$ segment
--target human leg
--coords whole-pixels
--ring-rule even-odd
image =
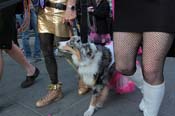
[[[136,33],[122,32],[114,32],[114,47],[115,53],[116,69],[120,72],[126,75],[132,75],[135,71],[136,67],[135,63],[136,65],[136,59],[137,51],[141,42],[142,38],[141,40],[142,37],[140,33]]]
[[[136,85],[141,91],[143,94],[143,76],[141,67],[140,67],[138,63],[136,66],[136,71],[133,76],[132,74],[134,71],[135,66],[136,62],[136,59],[137,51],[139,47],[141,41],[142,35],[137,33],[121,33],[117,32],[115,33],[114,34],[114,49],[115,53],[116,69],[124,74],[129,75],[131,75],[127,77],[129,78],[133,81],[134,81]],[[143,104],[142,106],[141,103],[139,107],[143,107]],[[128,72],[129,70],[129,74]]]
[[[28,28],[26,31],[22,32],[21,31],[22,39],[22,44],[24,51],[25,56],[29,59],[30,57],[31,59],[31,51],[29,43],[29,37]],[[22,14],[18,14],[17,16],[16,14],[16,18],[20,25],[22,24],[23,20],[23,15]]]
[[[35,35],[34,47],[34,51],[33,56],[35,58],[40,58],[41,56],[40,43],[38,31],[37,28],[38,30],[37,23],[37,18],[36,13],[34,9],[31,9],[31,25],[34,31]]]
[[[31,76],[35,71],[35,67],[27,61],[25,57],[19,47],[18,47],[13,43],[12,45],[12,49],[6,50],[6,51],[9,55],[11,57],[17,62],[23,66],[27,73],[27,76]]]
[[[29,41],[29,34],[28,29],[24,32],[22,32],[22,43],[24,51],[25,56],[29,59],[31,59],[32,55],[32,54]]]
[[[23,83],[22,81],[21,87],[25,88],[30,86],[34,84],[34,81],[37,76],[38,78],[39,72],[39,71],[36,67],[29,63],[19,47],[13,43],[12,44],[12,48],[7,50],[5,50],[11,58],[12,58],[23,67],[25,68],[23,69],[25,69],[27,73],[27,77],[25,81]]]
[[[143,79],[142,71],[140,66],[139,65],[141,64],[137,64],[136,66],[136,59],[137,51],[141,42],[142,35],[140,33],[136,33],[120,32],[115,32],[114,35],[114,45],[115,53],[116,69],[120,72],[121,72],[126,75],[132,75],[128,77],[135,82],[136,86],[142,91]],[[136,71],[133,76],[132,74],[134,74],[133,73],[136,69]]]
[[[57,84],[58,82],[58,77],[57,68],[57,64],[54,54],[53,50],[54,48],[53,43],[54,45],[54,35],[52,34],[45,33],[43,34],[44,33],[40,34],[39,33],[41,45],[41,49],[44,57],[46,68],[50,78],[52,84]]]
[[[143,35],[143,54],[143,73],[146,81],[151,84],[154,85],[160,84],[164,81],[163,76],[163,68],[165,60],[167,53],[169,50],[173,41],[173,36],[172,34],[157,32],[145,32]]]
[[[141,110],[143,110],[144,116],[157,116],[159,111],[160,106],[164,96],[165,86],[165,84],[163,76],[163,68],[165,61],[166,55],[173,41],[173,35],[171,34],[159,32],[145,32],[143,35],[143,69],[144,81],[145,79],[143,86],[143,98],[141,104],[141,106],[143,106]]]
[[[57,65],[53,50],[54,48],[53,43],[54,45],[54,35],[52,34],[45,33],[41,33],[39,34],[40,38],[41,48],[44,58],[47,71],[49,75],[50,81],[51,79],[51,84],[49,88],[49,90],[46,96],[45,96],[37,101],[36,104],[37,107],[42,107],[47,105],[56,100],[58,100],[62,98],[63,97],[61,89],[61,85],[58,80],[57,67]]]

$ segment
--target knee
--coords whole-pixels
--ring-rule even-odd
[[[134,74],[136,70],[136,66],[135,68],[134,65],[122,65],[116,64],[115,68],[117,68],[115,69],[125,75],[129,76]]]
[[[163,74],[162,70],[158,70],[158,67],[148,67],[150,68],[146,67],[148,68],[143,67],[143,73],[145,80],[146,81],[151,84],[153,85],[162,83],[163,81]]]

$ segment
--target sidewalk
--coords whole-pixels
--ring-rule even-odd
[[[4,55],[5,66],[3,78],[0,83],[0,116],[48,116],[49,113],[52,116],[83,116],[83,112],[88,108],[88,104],[90,100],[91,92],[83,96],[79,96],[77,93],[77,83],[76,74],[63,58],[59,58],[57,63],[59,64],[58,70],[60,79],[63,83],[63,87],[64,97],[61,101],[58,101],[52,104],[42,108],[36,108],[35,103],[39,98],[46,94],[47,90],[47,86],[50,82],[47,74],[43,60],[35,64],[39,68],[41,73],[37,80],[35,84],[29,88],[25,89],[20,88],[20,84],[25,78],[25,72],[21,67],[5,54]],[[117,95],[111,90],[110,95],[103,108],[97,111],[94,116],[143,116],[141,112],[140,113],[138,109],[138,105],[141,99],[141,94],[137,89],[134,93],[123,95]],[[174,116],[175,112],[174,108],[175,106],[175,59],[168,58],[166,62],[165,68],[166,86],[166,94],[162,105],[160,111],[159,116]]]

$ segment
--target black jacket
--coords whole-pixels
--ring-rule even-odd
[[[108,19],[110,14],[110,8],[109,4],[107,0],[102,0],[102,1],[99,5],[94,8],[94,12],[92,14],[95,18],[97,33],[102,34],[106,34],[110,32],[108,31],[110,31],[108,27],[109,27],[108,23]]]

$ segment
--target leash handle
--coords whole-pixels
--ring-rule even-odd
[[[72,35],[73,36],[80,36],[80,29],[78,25],[76,18],[75,20],[74,20],[72,25],[68,23],[69,28]]]

